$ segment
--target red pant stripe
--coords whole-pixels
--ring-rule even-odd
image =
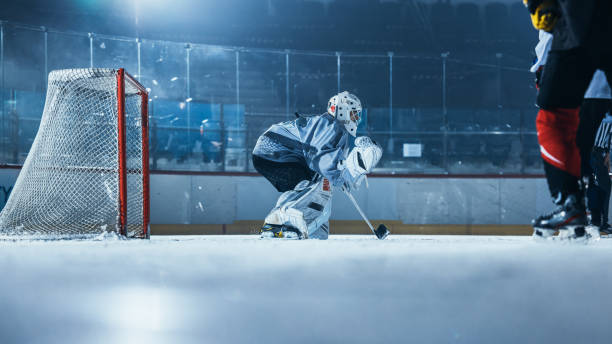
[[[536,120],[536,125],[542,158],[551,165],[556,167],[577,177],[580,177],[580,156],[578,148],[576,144],[576,134],[579,122],[579,108],[571,109],[556,108],[551,110],[540,110]]]

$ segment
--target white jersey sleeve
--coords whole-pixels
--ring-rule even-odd
[[[547,57],[551,47],[553,35],[540,29],[539,34],[539,42],[536,46],[535,50],[536,56],[536,60],[534,64],[530,69],[531,72],[534,73],[538,70],[538,68],[546,64]]]

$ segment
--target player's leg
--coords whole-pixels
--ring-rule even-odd
[[[329,233],[329,222],[327,222],[319,226],[312,234],[308,234],[310,239],[315,239],[324,240],[328,239]]]
[[[580,152],[581,164],[581,176],[584,178],[588,178],[592,173],[590,165],[590,156],[598,128],[609,109],[610,105],[610,100],[606,99],[585,98],[580,108],[579,123],[577,133],[576,142]]]
[[[601,174],[602,182],[600,186],[602,190],[601,192],[602,202],[601,220],[601,224],[600,228],[607,234],[611,233],[608,222],[608,218],[610,194],[612,189],[612,184],[610,181],[610,175],[609,177],[607,166],[604,165],[600,172]]]
[[[584,203],[584,192],[579,182],[581,176],[580,167],[580,153],[576,143],[576,137],[579,121],[579,108],[586,90],[595,70],[592,58],[584,49],[574,49],[565,51],[551,51],[542,75],[541,87],[538,96],[538,104],[540,108],[537,118],[536,124],[541,153],[544,163],[546,176],[551,195],[559,208],[553,212],[539,217],[533,221],[536,235],[549,235],[557,229],[566,229],[572,226],[586,225],[586,211]]]
[[[305,163],[291,162],[276,162],[253,155],[252,159],[255,170],[266,178],[279,192],[284,192],[293,190],[300,181],[312,179],[316,173],[308,168]]]
[[[609,109],[610,105],[610,100],[606,99],[592,98],[585,98],[580,109],[580,122],[578,128],[576,141],[580,152],[581,164],[581,176],[586,185],[587,208],[590,214],[590,224],[598,229],[601,225],[604,192],[598,185],[598,181],[597,177],[603,165],[603,158],[598,150],[593,150],[593,147],[598,128]]]
[[[287,229],[292,230],[294,227],[286,228],[285,224],[287,216],[282,208],[284,205],[299,197],[304,188],[308,185],[309,181],[315,177],[316,173],[308,168],[305,164],[294,162],[276,162],[253,155],[253,164],[256,170],[268,180],[281,194],[275,206],[266,218],[264,225],[261,229],[262,236],[281,237],[286,237],[285,233]],[[293,234],[301,236],[299,231],[294,230]]]
[[[608,174],[607,183],[603,189],[602,219],[602,223],[600,228],[604,234],[612,234],[612,230],[610,228],[608,224],[608,213],[610,196],[612,188],[612,184],[610,182],[609,176]],[[612,85],[612,52],[605,52],[601,54],[601,59],[599,68],[603,70],[606,75],[609,85]],[[607,166],[605,166],[604,173],[607,174],[609,173]],[[612,111],[612,107],[609,102],[608,111]]]
[[[602,195],[603,199],[602,206],[602,222],[599,230],[605,234],[612,234],[612,230],[608,222],[609,210],[609,204],[610,196],[612,189],[612,185],[608,184],[608,188],[609,189],[603,190],[604,191]]]
[[[288,191],[281,195],[276,205],[266,218],[264,227],[269,231],[294,232],[298,234],[299,238],[306,238],[327,239],[329,231],[328,221],[331,213],[331,200],[332,192],[328,181],[320,176],[318,176],[313,180],[305,180],[298,183],[294,190]],[[267,235],[271,236],[284,237],[282,233],[278,235]]]
[[[604,201],[606,190],[609,186],[609,177],[607,172],[607,168],[604,163],[605,152],[601,148],[596,148],[592,151],[590,162],[592,173],[590,176],[590,182],[587,191],[588,207],[591,213],[591,224],[599,228],[602,224],[602,218],[604,206]]]
[[[601,191],[594,183],[591,183],[587,190],[587,203],[590,214],[590,225],[596,227],[601,227],[602,210]]]

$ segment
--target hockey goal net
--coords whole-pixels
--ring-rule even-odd
[[[146,89],[122,69],[70,69],[50,72],[45,106],[38,132],[6,205],[0,214],[0,236],[8,237],[69,238],[85,238],[111,232],[134,238],[149,238],[148,110],[148,95]]]

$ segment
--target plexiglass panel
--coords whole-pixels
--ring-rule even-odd
[[[389,59],[384,57],[361,57],[341,56],[341,73],[340,84],[342,90],[347,90],[357,95],[360,99],[364,108],[389,108]]]
[[[372,134],[372,136],[384,149],[384,158],[375,171],[381,173],[442,174],[446,172],[444,161],[444,135],[438,132],[399,132],[392,135],[381,133]],[[391,150],[394,154],[388,154]]]
[[[198,129],[195,135],[191,136],[192,143],[194,147],[193,155],[195,160],[200,162],[199,169],[205,171],[215,171],[224,170],[225,161],[224,153],[228,147],[228,140],[234,141],[233,137],[229,137],[225,127],[232,126],[237,117],[236,113],[237,91],[236,54],[234,50],[213,46],[193,45],[190,50],[189,67],[190,72],[189,93],[191,100],[187,105],[190,112],[190,127]]]
[[[13,27],[9,26],[4,29],[4,84],[6,88],[33,91],[39,91],[45,88],[46,81],[44,73],[45,65],[44,34],[42,31],[36,31]]]
[[[3,80],[4,90],[2,98],[3,106],[0,145],[2,152],[0,156],[0,162],[4,163],[19,164],[23,163],[29,151],[39,125],[44,103],[44,92],[46,88],[45,63],[45,33],[40,30],[30,30],[10,26],[4,28],[3,47]]]
[[[516,57],[493,54],[477,58],[455,54],[368,54],[271,50],[253,50],[173,42],[144,40],[139,44],[135,38],[106,36],[86,33],[63,33],[36,28],[19,27],[3,23],[4,35],[2,90],[2,122],[0,126],[0,163],[19,163],[24,160],[37,130],[43,108],[46,85],[46,73],[56,69],[97,67],[124,68],[143,83],[150,91],[150,153],[153,170],[171,170],[252,172],[251,151],[257,139],[271,124],[295,119],[294,112],[308,115],[325,113],[328,99],[340,90],[348,90],[358,95],[364,104],[363,119],[357,132],[374,138],[383,146],[384,156],[376,171],[380,173],[439,174],[496,174],[541,173],[542,169],[535,127],[536,109],[533,77]]]
[[[337,57],[333,56],[300,54],[290,54],[290,109],[299,113],[312,114],[324,113],[329,99],[338,92]]]
[[[47,53],[48,57],[48,68],[49,72],[53,70],[76,68],[90,68],[90,41],[86,34],[69,34],[53,32],[48,32],[48,49]]]
[[[440,173],[444,168],[444,152],[443,118],[441,110],[437,109],[403,108],[393,108],[392,114],[385,110],[379,114],[372,114],[368,116],[368,122],[370,126],[376,125],[376,129],[372,131],[385,138],[383,148],[385,148],[385,157],[380,168],[390,169],[409,166],[410,173]]]
[[[452,108],[481,108],[494,109],[499,107],[503,101],[500,75],[500,71],[495,65],[493,61],[484,65],[470,63],[463,61],[459,62],[450,58],[446,65],[446,91],[447,107]]]
[[[233,122],[229,122],[227,127],[232,129],[231,136],[228,135],[228,139],[233,138],[233,154],[238,157],[243,153],[246,163],[251,161],[250,154],[259,136],[271,125],[278,122],[290,120],[296,118],[288,106],[289,102],[287,90],[287,63],[285,54],[256,52],[240,52],[239,57],[240,102],[245,110],[238,109],[234,113],[245,118],[238,117]],[[242,146],[245,152],[240,152],[235,140],[239,142],[246,142],[246,146]],[[234,168],[240,170],[253,170],[251,166],[244,165],[244,169],[240,166]]]
[[[200,164],[192,159],[192,152],[197,149],[190,140],[190,136],[198,134],[199,128],[190,127],[190,120],[187,106],[188,102],[187,87],[187,50],[185,44],[144,40],[141,46],[141,81],[149,90],[150,104],[149,108],[151,132],[151,147],[150,155],[154,169],[182,169],[191,170]]]
[[[135,39],[134,40],[103,38],[94,36],[93,43],[93,65],[97,68],[111,68],[116,69],[123,68],[133,76],[138,77],[138,45]]]
[[[400,56],[393,56],[393,100],[394,108],[410,107],[433,108],[442,108],[442,60],[437,56]]]

